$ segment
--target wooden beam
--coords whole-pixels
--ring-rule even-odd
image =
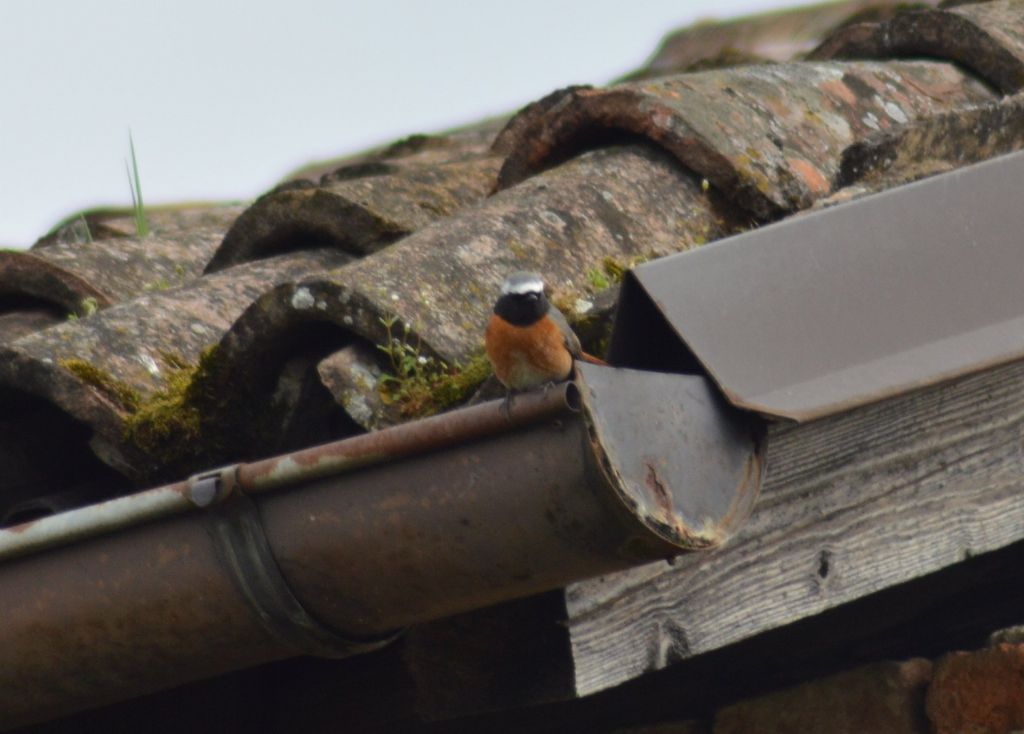
[[[674,564],[657,563],[576,584],[566,590],[567,622],[573,658],[576,695],[585,696],[805,618],[1024,539],[1024,363],[1018,362],[807,424],[774,425],[769,431],[768,468],[762,495],[750,521],[727,545],[715,551],[680,556]]]

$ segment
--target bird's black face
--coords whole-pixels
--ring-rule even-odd
[[[520,293],[512,292],[502,294],[494,305],[494,313],[512,325],[523,327],[531,325],[543,317],[549,309],[549,303],[543,291],[536,291],[532,290]]]

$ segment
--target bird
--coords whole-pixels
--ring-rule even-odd
[[[503,282],[487,326],[485,336],[485,349],[495,375],[506,389],[505,412],[509,418],[512,394],[550,385],[570,378],[576,359],[602,365],[607,363],[583,351],[578,338],[559,309],[551,304],[546,295],[544,280],[538,273],[524,271],[512,273]]]

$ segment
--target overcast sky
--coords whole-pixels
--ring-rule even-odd
[[[50,0],[0,0],[0,247],[26,247],[64,216],[85,207],[131,203],[125,168],[129,129],[134,138],[146,204],[175,201],[248,199],[271,187],[282,175],[310,160],[340,155],[417,132],[436,131],[514,109],[570,83],[603,83],[643,63],[667,31],[706,16],[728,17],[779,6],[781,0],[720,0],[714,3],[681,0],[556,2],[552,0],[353,2],[290,0],[275,3],[207,0]]]

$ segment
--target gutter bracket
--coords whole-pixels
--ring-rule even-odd
[[[207,514],[207,528],[221,563],[239,591],[245,598],[257,620],[270,636],[298,653],[329,658],[342,658],[379,649],[394,640],[401,631],[370,638],[356,638],[333,630],[316,620],[297,598],[280,569],[266,536],[256,503],[240,491],[235,491],[229,498],[212,507]]]
[[[187,490],[186,497],[192,504],[201,509],[210,507],[227,499],[234,492],[237,481],[238,463],[191,476],[187,481]]]

